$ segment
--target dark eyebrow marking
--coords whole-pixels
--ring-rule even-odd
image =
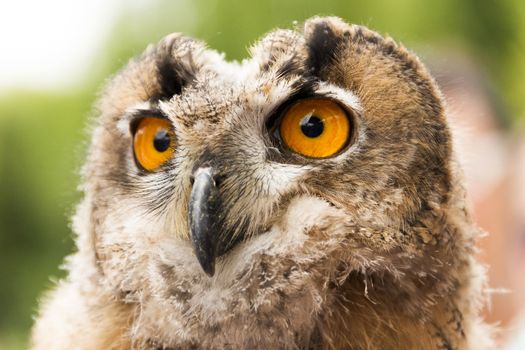
[[[344,42],[344,37],[336,34],[330,27],[327,22],[319,22],[314,28],[312,33],[309,38],[307,45],[308,49],[308,58],[306,64],[312,74],[318,76],[324,66],[335,61],[337,55]]]
[[[175,95],[180,95],[184,86],[194,79],[194,73],[179,62],[174,64],[168,60],[163,60],[157,64],[158,74],[158,79],[160,86],[160,91],[155,100],[168,99]]]
[[[280,78],[288,76],[292,74],[301,75],[305,74],[304,73],[304,69],[303,65],[299,62],[297,57],[295,54],[294,56],[284,62],[277,70],[276,74],[278,78]]]
[[[289,99],[297,99],[314,95],[319,86],[320,81],[317,77],[311,76],[306,76],[296,81],[291,85],[292,93]]]
[[[182,42],[176,41],[161,49],[156,60],[157,78],[161,90],[151,99],[154,100],[169,99],[175,95],[180,95],[184,87],[194,81],[198,68],[194,61],[191,50],[184,55],[179,57],[174,57],[175,45],[189,45],[188,41]]]

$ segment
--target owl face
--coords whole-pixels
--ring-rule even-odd
[[[417,263],[435,238],[422,228],[421,216],[446,200],[450,184],[449,139],[440,98],[432,80],[417,59],[403,48],[359,26],[350,26],[334,18],[313,18],[299,31],[278,30],[267,35],[251,49],[251,57],[241,63],[231,63],[199,42],[177,34],[169,36],[130,63],[111,81],[100,103],[88,161],[84,169],[86,195],[76,217],[77,229],[89,237],[97,265],[104,274],[106,284],[131,302],[141,303],[154,310],[169,310],[165,318],[147,321],[155,323],[175,323],[181,334],[164,336],[185,336],[184,330],[216,331],[219,324],[242,314],[249,326],[248,312],[260,313],[252,322],[262,322],[263,315],[279,309],[305,321],[329,300],[328,293],[356,272],[385,273],[396,272],[425,273],[425,267]],[[297,327],[313,327],[307,322]]]

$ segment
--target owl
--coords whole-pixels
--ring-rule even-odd
[[[477,230],[467,209],[461,172],[455,158],[443,100],[437,85],[417,57],[397,43],[361,26],[347,24],[335,17],[314,17],[292,30],[274,30],[251,48],[251,58],[238,62],[226,62],[223,55],[182,34],[171,34],[130,62],[109,83],[99,101],[81,187],[83,198],[73,219],[77,251],[66,259],[67,277],[44,297],[31,337],[33,349],[484,349],[492,346],[490,329],[477,315],[484,301],[484,269],[474,258]]]

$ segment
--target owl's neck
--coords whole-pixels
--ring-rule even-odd
[[[203,314],[192,314],[192,310],[186,310],[184,326],[179,321],[170,325],[163,322],[159,324],[154,318],[154,313],[166,313],[165,309],[150,304],[138,305],[128,309],[130,314],[123,319],[133,320],[120,337],[132,336],[129,342],[141,348],[162,349],[200,347],[204,348],[223,347],[234,344],[240,348],[320,348],[347,349],[465,349],[465,335],[462,315],[469,310],[460,310],[454,300],[459,296],[453,293],[429,305],[423,297],[424,293],[410,295],[387,276],[377,277],[352,274],[342,286],[330,286],[318,311],[312,310],[313,300],[309,300],[312,291],[303,291],[303,299],[271,302],[273,309],[266,309],[261,305],[259,310],[249,314],[237,313],[235,308],[227,309],[223,315],[207,315],[216,318],[212,327]],[[133,329],[145,329],[147,334],[133,333]],[[184,338],[173,336],[185,332]],[[121,312],[122,308],[107,309]],[[192,326],[184,330],[180,329],[188,325]],[[116,319],[115,315],[108,316]]]
[[[332,294],[331,299],[316,321],[317,328],[313,336],[319,338],[314,342],[323,344],[323,348],[350,349],[466,349],[465,327],[463,315],[470,314],[470,310],[461,310],[458,305],[462,303],[459,291],[432,301],[432,305],[424,298],[425,292],[423,286],[419,294],[414,292],[409,293],[387,276],[378,278],[356,274],[350,277],[345,284]]]
[[[465,299],[464,290],[457,289],[432,300],[427,299],[431,285],[414,285],[414,290],[407,281],[400,281],[389,275],[376,276],[351,273],[342,285],[315,285],[290,291],[288,295],[277,293],[267,298],[268,304],[259,304],[256,310],[239,297],[224,310],[205,313],[190,307],[180,311],[172,301],[161,305],[146,296],[135,303],[126,303],[114,294],[97,291],[101,286],[94,286],[89,298],[96,298],[84,304],[87,311],[82,317],[87,323],[81,326],[97,336],[89,337],[98,344],[121,344],[123,349],[130,347],[148,349],[224,348],[230,346],[237,348],[305,348],[366,349],[466,349],[465,333],[469,334],[469,325],[464,322],[471,317]],[[107,331],[107,324],[112,324],[113,333]],[[84,289],[82,298],[87,298]]]

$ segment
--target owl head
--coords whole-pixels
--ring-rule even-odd
[[[189,344],[206,339],[224,345],[235,339],[244,339],[244,346],[267,340],[263,334],[271,334],[283,344],[308,344],[315,332],[337,340],[329,324],[342,321],[342,314],[354,315],[345,337],[360,332],[387,313],[395,320],[410,317],[424,319],[430,316],[439,297],[460,288],[462,275],[469,265],[473,231],[463,201],[462,188],[453,158],[443,102],[433,79],[415,56],[401,46],[361,26],[349,25],[336,18],[311,18],[300,28],[270,32],[251,48],[251,57],[239,63],[225,61],[223,56],[195,40],[179,34],[171,34],[128,63],[110,82],[99,101],[82,188],[85,196],[77,211],[74,225],[79,235],[79,255],[95,268],[98,283],[126,303],[137,306],[134,336],[154,343],[160,339]],[[249,330],[262,327],[268,332],[248,337]]]

